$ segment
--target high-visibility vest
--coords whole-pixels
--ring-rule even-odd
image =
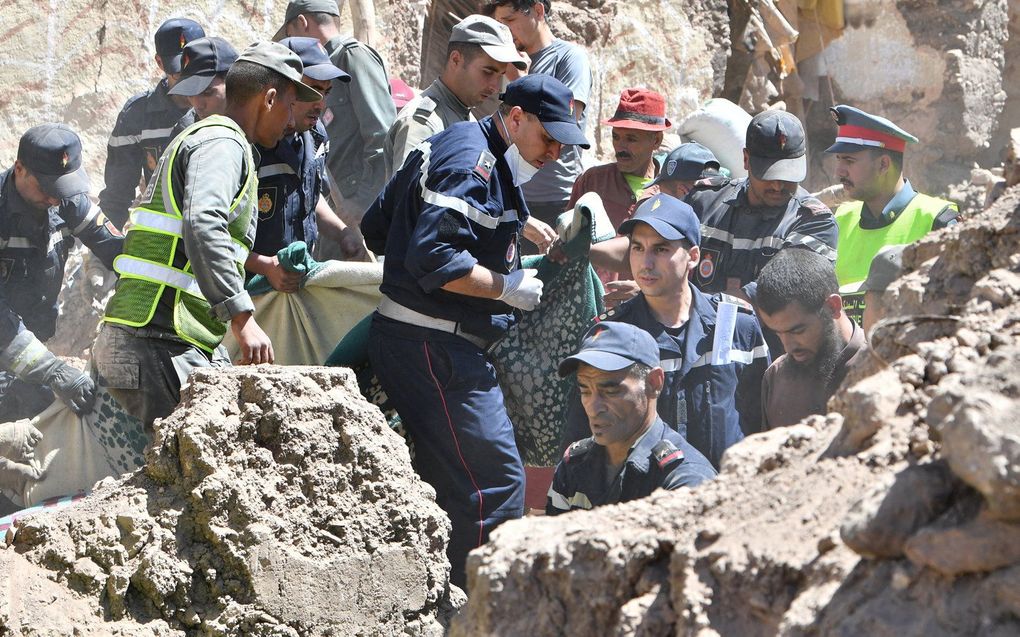
[[[228,231],[232,241],[235,262],[240,278],[244,278],[244,263],[253,245],[255,234],[257,187],[257,172],[250,146],[234,120],[221,116],[211,116],[192,125],[179,135],[164,152],[140,205],[132,209],[126,229],[123,253],[114,260],[114,269],[119,275],[116,291],[108,303],[104,318],[106,322],[136,327],[146,326],[152,319],[166,287],[174,288],[173,328],[181,339],[211,353],[221,342],[226,332],[226,324],[215,317],[193,274],[190,261],[184,252],[183,235],[183,215],[171,186],[171,176],[179,148],[188,136],[203,128],[217,126],[228,128],[239,137],[245,149],[246,181],[228,210]]]
[[[860,321],[864,306],[863,293],[859,291],[868,274],[873,258],[885,246],[910,244],[930,232],[937,217],[949,205],[956,206],[951,202],[922,194],[917,194],[892,223],[880,228],[870,229],[862,228],[860,224],[863,202],[853,201],[845,203],[837,208],[835,215],[839,231],[839,237],[835,269],[845,310],[856,321]]]

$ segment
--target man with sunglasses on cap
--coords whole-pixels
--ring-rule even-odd
[[[182,68],[182,50],[191,41],[205,36],[204,29],[197,23],[187,18],[173,18],[164,22],[155,33],[155,63],[165,75],[154,88],[135,95],[128,99],[121,111],[108,141],[106,165],[104,171],[105,187],[99,196],[99,206],[111,221],[119,228],[126,222],[129,208],[135,198],[140,181],[148,182],[164,149],[170,141],[172,128],[188,109],[188,104],[183,98],[170,96],[169,91],[178,81]]]
[[[732,298],[710,297],[692,285],[691,273],[698,267],[702,238],[697,217],[688,204],[661,193],[642,203],[633,216],[619,227],[628,242],[628,264],[641,293],[597,318],[599,322],[616,321],[630,323],[646,331],[657,341],[665,380],[658,403],[659,416],[718,467],[724,450],[761,428],[761,380],[771,360],[759,324],[750,307]],[[570,443],[589,435],[584,411],[575,403],[568,408],[565,442]]]
[[[398,170],[408,155],[419,143],[459,121],[475,121],[471,110],[499,91],[508,63],[524,71],[526,63],[515,47],[509,29],[493,19],[479,15],[469,15],[453,27],[448,43],[446,64],[440,77],[402,109],[388,131],[385,148],[388,177]]]
[[[246,48],[226,73],[226,115],[211,115],[188,128],[173,140],[160,159],[157,171],[131,215],[122,255],[117,258],[113,267],[120,276],[115,293],[106,306],[103,327],[93,349],[93,371],[123,408],[148,426],[177,407],[181,387],[194,368],[230,364],[221,345],[228,324],[240,347],[241,364],[273,363],[272,343],[253,318],[254,306],[244,287],[244,264],[254,243],[257,219],[257,166],[251,142],[273,147],[292,123],[294,101],[319,101],[322,95],[302,82],[303,67],[300,58],[283,44],[261,41]]]
[[[296,292],[302,275],[280,268],[277,256],[278,251],[296,241],[304,241],[312,251],[318,243],[320,230],[328,238],[345,248],[345,253],[355,254],[363,249],[359,233],[353,232],[337,217],[322,194],[325,165],[327,135],[320,118],[335,81],[345,83],[350,81],[350,76],[332,63],[321,44],[314,38],[295,37],[282,39],[281,43],[299,56],[304,67],[302,81],[320,92],[322,100],[296,103],[294,107],[294,124],[288,127],[283,138],[274,147],[256,146],[260,156],[258,172],[258,226],[254,246],[246,266],[249,271],[266,275],[273,288],[285,292]]]
[[[58,296],[63,282],[65,265],[70,249],[78,237],[110,270],[123,245],[123,239],[88,197],[90,184],[82,163],[82,148],[79,136],[64,124],[45,124],[29,129],[21,138],[15,165],[0,174],[0,422],[35,416],[53,402],[54,393],[77,413],[89,412],[95,399],[94,384],[89,376],[58,359],[42,344],[55,333]]]
[[[454,583],[464,586],[466,553],[482,544],[496,525],[524,514],[524,470],[493,367],[486,357],[488,347],[516,323],[521,311],[533,310],[540,302],[543,287],[534,270],[521,270],[519,244],[529,213],[520,187],[548,163],[556,160],[564,144],[589,145],[571,110],[571,90],[550,76],[534,75],[509,83],[497,113],[478,122],[458,122],[416,147],[363,218],[361,228],[370,249],[384,256],[383,299],[373,317],[368,348],[373,371],[392,401],[415,446],[415,468],[437,491],[437,501],[450,517],[453,528],[448,549]]]
[[[716,475],[716,471],[705,457],[659,417],[656,405],[666,381],[655,339],[643,329],[627,323],[609,321],[595,324],[586,334],[577,353],[564,359],[559,366],[560,377],[576,374],[577,387],[592,436],[576,442],[567,449],[557,466],[547,499],[546,515],[557,515],[568,511],[630,501],[647,496],[659,488],[669,490],[696,486]]]

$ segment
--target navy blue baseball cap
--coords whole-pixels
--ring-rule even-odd
[[[47,123],[30,128],[20,139],[17,158],[38,181],[41,189],[50,196],[66,199],[90,190],[90,183],[82,163],[82,147],[80,137],[69,127],[60,123]]]
[[[833,145],[826,149],[825,153],[855,153],[867,149],[884,149],[903,154],[908,143],[917,143],[918,139],[886,118],[870,114],[856,108],[845,105],[837,105],[829,110],[838,126],[837,136]]]
[[[554,77],[541,74],[529,75],[509,83],[500,98],[506,104],[519,107],[524,111],[537,117],[551,137],[558,142],[565,145],[576,145],[588,149],[590,145],[578,123],[575,114],[575,103],[571,90]]]
[[[645,188],[668,181],[694,181],[702,178],[704,170],[708,168],[720,169],[720,163],[709,148],[695,142],[682,144],[671,151],[667,156],[659,173],[656,178],[644,184]]]
[[[767,181],[782,181],[798,183],[807,177],[806,139],[802,123],[795,115],[782,110],[770,109],[756,115],[749,124],[746,134],[745,147],[749,155],[750,173],[757,179]]]
[[[631,324],[614,321],[604,321],[593,326],[588,330],[583,338],[578,352],[562,360],[559,365],[558,372],[561,377],[574,373],[581,362],[604,371],[619,371],[638,363],[651,367],[658,367],[660,363],[659,348],[655,340],[648,332]]]
[[[164,72],[170,74],[180,73],[183,65],[181,59],[183,49],[189,42],[206,36],[205,32],[201,25],[192,20],[184,18],[172,18],[163,22],[154,35],[155,49],[163,64]]]
[[[646,200],[638,207],[633,216],[619,225],[619,234],[629,235],[637,223],[642,222],[652,227],[661,236],[668,241],[681,240],[686,240],[693,246],[699,246],[701,237],[699,220],[692,207],[686,203],[676,198],[666,194],[660,193]]]
[[[330,80],[337,79],[342,82],[351,82],[351,76],[333,64],[321,43],[316,38],[300,37],[291,37],[280,40],[280,43],[286,46],[300,57],[303,67],[303,75],[315,80]]]
[[[185,46],[181,57],[184,63],[184,68],[181,72],[181,78],[168,93],[175,95],[193,96],[199,95],[212,84],[213,79],[218,75],[225,75],[237,58],[237,51],[223,38],[212,37],[193,40]]]

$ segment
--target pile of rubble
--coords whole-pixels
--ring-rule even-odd
[[[548,519],[532,518],[504,525],[469,562],[469,602],[455,622],[452,634],[751,635],[797,634],[876,635],[1016,635],[1020,629],[1020,433],[1015,420],[1020,404],[1020,190],[1014,187],[991,209],[955,227],[929,236],[905,252],[906,273],[889,292],[898,315],[874,328],[874,357],[853,372],[829,406],[834,413],[752,437],[727,452],[719,479],[692,491],[660,492],[646,500]]]
[[[443,635],[449,613],[463,602],[463,593],[448,585],[449,567],[445,554],[450,522],[434,502],[434,492],[413,473],[405,442],[387,427],[379,411],[362,400],[351,372],[337,369],[264,367],[195,372],[180,408],[159,424],[144,469],[120,479],[101,482],[92,494],[72,508],[26,519],[0,551],[0,568],[9,582],[0,596],[0,635],[320,635]]]

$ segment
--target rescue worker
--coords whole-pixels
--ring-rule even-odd
[[[767,429],[796,424],[809,415],[826,413],[828,400],[839,387],[850,368],[866,355],[867,345],[864,332],[844,311],[832,263],[824,257],[808,250],[788,250],[779,254],[764,267],[757,280],[756,305],[761,321],[779,336],[786,351],[766,371],[762,389],[763,423]]]
[[[916,143],[918,139],[885,118],[869,114],[848,105],[838,105],[830,110],[838,128],[836,140],[825,152],[836,155],[837,173],[847,195],[854,200],[841,204],[835,212],[839,228],[840,245],[836,263],[836,275],[846,310],[855,321],[861,322],[865,305],[864,293],[858,288],[867,277],[872,260],[882,247],[912,243],[929,232],[957,223],[959,213],[956,203],[915,192],[903,175],[903,156],[908,143]]]
[[[147,183],[155,169],[158,158],[172,138],[170,134],[174,125],[189,108],[184,98],[175,98],[167,93],[176,84],[182,68],[181,59],[183,49],[188,42],[205,36],[204,30],[198,23],[186,18],[172,18],[161,24],[154,36],[156,54],[155,61],[164,76],[154,88],[130,97],[120,112],[108,142],[104,175],[105,187],[99,194],[99,205],[109,219],[119,228],[127,221],[129,208],[135,198],[140,181]]]
[[[625,89],[622,93],[615,114],[601,123],[612,128],[612,142],[616,161],[588,168],[574,183],[566,208],[571,209],[582,195],[593,191],[600,195],[607,214],[615,230],[629,217],[640,200],[658,193],[658,187],[645,185],[659,173],[659,165],[652,157],[662,143],[663,132],[673,126],[666,116],[665,98],[659,93],[644,89]]]
[[[171,412],[179,401],[181,388],[193,368],[229,364],[221,344],[228,322],[240,349],[241,364],[272,363],[272,344],[253,317],[254,305],[244,287],[244,264],[255,239],[257,178],[251,142],[273,147],[293,120],[294,101],[318,101],[322,95],[301,81],[303,67],[297,55],[279,43],[257,42],[244,51],[226,74],[227,114],[208,116],[179,135],[161,157],[157,172],[131,216],[123,253],[113,264],[120,277],[115,293],[107,304],[102,328],[93,349],[93,370],[121,406],[148,426]]]
[[[471,110],[499,92],[508,63],[525,70],[526,63],[514,46],[509,29],[491,18],[479,15],[469,15],[453,27],[448,43],[446,63],[442,74],[433,83],[401,109],[387,134],[385,152],[389,177],[400,167],[407,156],[419,143],[459,121],[475,121]]]
[[[114,259],[121,251],[123,239],[88,197],[90,184],[82,163],[82,146],[78,135],[66,125],[53,123],[35,126],[24,133],[20,140],[15,165],[0,174],[0,423],[35,416],[52,403],[54,393],[77,413],[89,412],[94,400],[94,385],[90,377],[54,356],[43,343],[54,335],[58,314],[57,301],[64,278],[65,262],[77,236],[107,268],[112,269]]]
[[[486,541],[492,529],[504,521],[522,516],[524,501],[524,471],[494,369],[485,351],[517,321],[519,310],[533,310],[541,300],[542,284],[535,271],[520,269],[519,245],[522,232],[527,232],[528,209],[520,188],[548,162],[556,161],[563,144],[589,145],[570,110],[571,91],[550,76],[535,75],[508,84],[497,113],[478,122],[458,122],[420,145],[411,153],[362,220],[361,228],[371,250],[384,256],[383,300],[373,317],[369,341],[371,366],[415,444],[415,468],[436,490],[438,503],[451,518],[452,532],[447,552],[452,566],[451,582],[464,586],[466,553]]]
[[[862,318],[860,325],[867,339],[870,334],[875,324],[890,315],[892,308],[889,303],[884,300],[884,293],[892,282],[900,277],[902,270],[902,259],[906,245],[890,245],[881,248],[872,261],[867,277],[858,290],[864,294],[864,306]]]
[[[332,64],[321,44],[314,38],[295,37],[282,39],[281,43],[299,56],[303,64],[303,82],[319,91],[323,97],[320,101],[296,103],[294,109],[294,124],[288,128],[283,138],[273,147],[256,146],[261,158],[258,170],[258,226],[251,258],[278,262],[276,255],[278,251],[296,241],[303,241],[313,250],[318,240],[319,230],[333,241],[342,242],[347,238],[360,244],[360,235],[349,233],[346,226],[329,207],[322,192],[327,136],[320,119],[334,81],[349,82],[350,76]],[[273,268],[270,282],[275,289],[290,292],[296,291],[302,275]],[[356,251],[357,245],[350,245],[349,251]]]
[[[655,186],[662,193],[681,199],[685,198],[698,180],[721,177],[720,164],[710,149],[696,142],[682,143],[668,153],[658,174],[654,179],[644,185],[645,189]]]
[[[555,515],[572,510],[630,501],[647,496],[660,487],[669,490],[695,486],[715,476],[716,471],[705,457],[657,415],[656,402],[666,380],[659,362],[659,347],[649,333],[631,324],[609,321],[594,325],[588,330],[577,353],[562,360],[558,372],[563,377],[576,373],[577,385],[592,436],[571,444],[557,465],[547,498],[546,515]]]
[[[356,228],[367,208],[371,205],[386,183],[387,168],[383,154],[386,134],[396,115],[383,59],[372,47],[349,36],[342,36],[338,28],[339,10],[335,0],[291,0],[287,7],[284,26],[278,31],[274,39],[289,37],[314,37],[323,45],[333,64],[348,73],[353,80],[349,83],[336,80],[321,117],[330,141],[326,163],[334,209],[345,223]],[[343,256],[334,244],[325,242],[320,245],[319,258],[339,258]]]
[[[170,139],[174,138],[195,122],[213,115],[222,115],[226,109],[226,99],[225,80],[226,74],[238,55],[233,46],[223,38],[215,37],[204,37],[188,42],[182,53],[182,69],[178,83],[170,90],[170,94],[184,97],[192,107],[175,123]]]
[[[622,224],[619,231],[629,236],[629,266],[642,293],[600,316],[597,320],[630,323],[648,332],[658,342],[660,365],[665,373],[665,382],[657,406],[660,417],[718,467],[724,451],[747,435],[760,431],[760,408],[761,378],[771,359],[759,325],[750,307],[739,299],[723,295],[713,299],[693,286],[689,276],[699,263],[701,237],[698,221],[689,205],[668,195],[659,194],[641,204],[633,217]],[[564,442],[571,443],[586,436],[589,424],[575,399],[568,410]]]

